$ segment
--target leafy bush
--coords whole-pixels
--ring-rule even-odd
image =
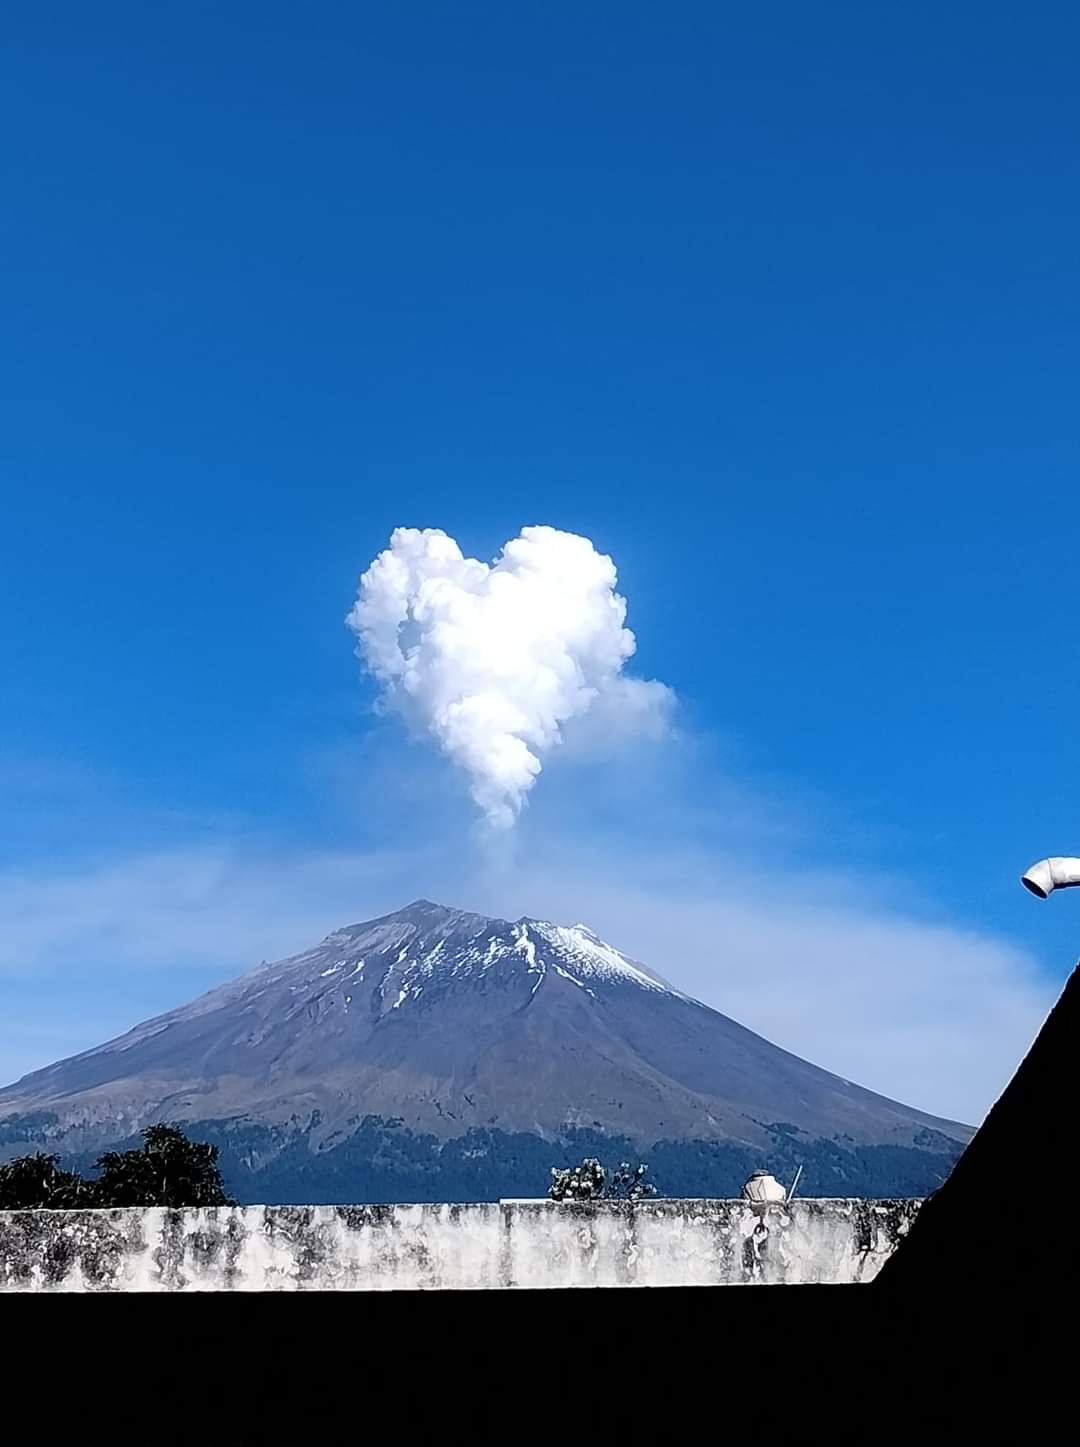
[[[655,1185],[644,1181],[649,1168],[647,1164],[640,1163],[633,1169],[628,1162],[621,1162],[613,1174],[605,1193],[608,1198],[635,1201],[655,1196],[657,1192]]]
[[[551,1171],[552,1181],[549,1191],[550,1198],[555,1201],[587,1201],[602,1198],[607,1176],[598,1159],[586,1158],[579,1167],[559,1169],[553,1167]]]
[[[574,1168],[551,1168],[552,1183],[549,1189],[550,1199],[557,1201],[587,1201],[601,1199],[640,1200],[656,1195],[656,1188],[644,1179],[649,1167],[640,1163],[635,1169],[627,1162],[621,1162],[609,1179],[605,1170],[597,1158],[590,1157]]]

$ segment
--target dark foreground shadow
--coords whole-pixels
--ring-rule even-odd
[[[980,1304],[982,1310],[1003,1321],[1012,1313],[1053,1311],[1072,1317],[1080,1273],[1080,1236],[1076,1230],[1078,1174],[1076,1168],[1080,1065],[1080,966],[1072,974],[1031,1049],[941,1189],[924,1206],[908,1239],[880,1274],[874,1289],[909,1298],[943,1291]]]
[[[1029,1443],[1060,1420],[1066,1441],[1074,1434],[1075,1327],[1078,1254],[1072,1160],[1080,1049],[1080,976],[1074,974],[1035,1045],[945,1186],[925,1208],[907,1241],[872,1286],[395,1294],[0,1297],[0,1387],[10,1442],[89,1440],[206,1443],[462,1442],[579,1444],[756,1441],[804,1443]]]
[[[404,1441],[602,1443],[720,1439],[805,1443],[968,1440],[1023,1443],[1052,1410],[1061,1367],[1054,1334],[1045,1318],[1012,1319],[1004,1331],[942,1292],[907,1300],[870,1286],[461,1293],[164,1297],[0,1297],[6,1399],[31,1409],[36,1441],[63,1441],[73,1434],[162,1443],[352,1442],[386,1434]]]

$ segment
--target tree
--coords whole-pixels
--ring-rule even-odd
[[[0,1164],[0,1210],[106,1208],[134,1206],[197,1207],[235,1204],[226,1196],[217,1162],[218,1147],[189,1140],[176,1126],[156,1125],[143,1130],[143,1148],[121,1152],[107,1152],[98,1159],[99,1179],[87,1181],[76,1172],[60,1169],[57,1155],[32,1154]]]
[[[190,1141],[176,1126],[154,1125],[143,1130],[143,1148],[121,1152],[106,1152],[97,1160],[100,1178],[88,1184],[96,1205],[104,1207],[142,1206],[189,1207],[233,1205],[225,1193],[218,1165],[218,1148],[213,1145]]]
[[[91,1204],[88,1184],[78,1173],[61,1169],[56,1155],[35,1153],[0,1164],[0,1210],[43,1209],[77,1209]]]
[[[588,1201],[600,1199],[611,1199],[635,1201],[654,1196],[657,1188],[644,1180],[649,1167],[643,1163],[633,1167],[627,1162],[620,1163],[610,1178],[598,1159],[587,1158],[576,1168],[552,1168],[552,1183],[549,1189],[549,1197],[555,1201]]]

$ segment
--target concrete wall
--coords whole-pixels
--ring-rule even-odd
[[[475,1289],[518,1287],[681,1286],[865,1282],[871,1280],[910,1227],[921,1203],[909,1200],[804,1199],[787,1206],[754,1207],[734,1200],[676,1200],[578,1205],[533,1201],[469,1204],[301,1207],[279,1206],[191,1210],[33,1211],[0,1213],[0,1291],[184,1291]]]

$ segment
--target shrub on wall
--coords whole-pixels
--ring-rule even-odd
[[[627,1162],[621,1162],[609,1177],[598,1158],[588,1157],[575,1168],[551,1168],[552,1181],[548,1195],[555,1201],[586,1201],[600,1199],[639,1200],[654,1196],[657,1188],[644,1180],[649,1167],[643,1163],[633,1167]]]

